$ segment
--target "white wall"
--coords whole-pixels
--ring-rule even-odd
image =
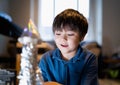
[[[103,0],[103,54],[106,55],[111,56],[114,52],[115,51],[119,51],[117,50],[118,48],[120,53],[120,0]]]
[[[11,16],[12,17],[14,22],[24,28],[26,25],[27,27],[28,22],[30,18],[30,0],[10,0],[9,3],[9,12]]]
[[[7,37],[0,34],[0,56],[8,56],[7,49],[7,44],[10,39]],[[4,13],[2,12],[9,13],[8,6],[9,8],[9,1],[7,0],[0,0],[0,14],[1,12]],[[0,29],[2,29],[1,27]]]
[[[23,28],[26,27],[27,27],[28,22],[30,18],[30,0],[0,0],[0,12],[4,12],[8,14],[12,17],[12,21],[16,24]],[[13,40],[12,39],[6,36],[0,34],[0,56],[5,56],[3,57],[7,56],[5,57],[9,56],[9,55],[7,51],[8,50],[7,47],[8,49],[8,44],[9,40]],[[2,29],[1,27],[0,29]]]
[[[120,30],[120,0],[102,0],[102,13],[101,11],[102,15],[103,15],[101,21],[102,19],[102,27],[101,25],[103,34],[102,37],[102,42],[103,54],[106,55],[111,56],[113,52],[117,49],[119,49],[120,51],[120,32],[119,34]],[[20,26],[24,28],[26,26],[27,26],[29,18],[30,18],[30,0],[0,0],[0,11],[1,11],[5,10],[4,11],[9,13],[13,19],[14,22]],[[95,8],[93,8],[93,10],[97,10],[99,14],[99,9]],[[1,46],[4,46],[1,44],[7,44],[4,42],[0,43]],[[0,35],[0,39],[4,40],[3,38],[2,36],[2,39]],[[97,1],[95,0],[91,0],[92,2]],[[0,52],[2,49],[2,52],[4,48],[1,48]],[[36,17],[37,16],[37,12],[35,15],[36,15],[35,17]],[[96,7],[98,6],[94,6],[92,7]],[[98,17],[100,16],[96,16],[94,17]],[[37,4],[37,2],[34,3]],[[35,9],[37,9],[36,6]],[[35,18],[36,20],[37,22],[37,19]]]

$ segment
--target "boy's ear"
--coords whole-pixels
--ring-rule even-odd
[[[83,41],[85,36],[81,36],[80,42]]]

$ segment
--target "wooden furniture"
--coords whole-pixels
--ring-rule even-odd
[[[120,59],[116,59],[108,58],[103,60],[104,62],[104,63],[110,64],[108,63],[115,63],[113,64],[120,63]]]

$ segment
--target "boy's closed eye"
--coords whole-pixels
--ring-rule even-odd
[[[74,36],[73,32],[72,34],[68,34],[68,36]]]
[[[59,33],[55,33],[55,35],[62,35]]]

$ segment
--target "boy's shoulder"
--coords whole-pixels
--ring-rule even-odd
[[[86,59],[92,58],[96,58],[96,55],[92,52],[89,50],[85,48],[82,48],[83,52],[82,50],[82,54],[84,54],[84,58],[88,58]]]
[[[57,49],[52,49],[54,50],[50,50],[46,52],[41,56],[44,57],[49,57],[47,56],[52,57],[50,56],[54,55],[54,53],[55,53]]]

